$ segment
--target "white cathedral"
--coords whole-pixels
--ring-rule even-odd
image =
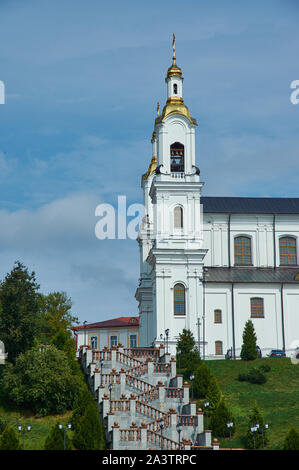
[[[239,357],[242,344],[242,335],[246,321],[251,318],[257,335],[257,342],[263,356],[273,349],[282,349],[287,355],[299,345],[299,267],[298,263],[299,213],[299,198],[201,197],[203,183],[200,179],[200,171],[196,165],[195,132],[197,124],[183,100],[183,83],[182,70],[176,65],[175,44],[173,40],[173,60],[166,77],[167,101],[162,111],[155,120],[152,138],[152,158],[147,171],[142,177],[142,187],[144,195],[145,215],[138,237],[140,252],[140,274],[139,283],[135,296],[139,304],[139,318],[124,317],[74,328],[78,348],[85,343],[83,335],[87,335],[89,345],[94,349],[116,345],[121,342],[128,348],[158,346],[163,342],[171,354],[175,354],[177,340],[183,329],[192,330],[202,358],[223,358],[228,350],[232,357]]]
[[[203,358],[222,357],[229,349],[233,357],[239,355],[242,342],[242,335],[246,321],[251,318],[255,328],[258,343],[263,355],[272,349],[281,349],[286,352],[299,344],[299,277],[298,254],[299,220],[299,198],[201,197],[203,185],[196,162],[195,135],[197,124],[184,103],[182,70],[176,65],[175,46],[173,42],[173,62],[166,75],[167,101],[162,111],[155,120],[152,138],[152,158],[147,172],[142,177],[142,186],[146,213],[138,238],[140,253],[140,280],[135,296],[139,304],[140,327],[140,347],[147,347],[166,342],[170,352],[175,354],[177,338],[184,328],[190,329],[193,333]]]

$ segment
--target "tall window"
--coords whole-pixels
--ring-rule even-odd
[[[183,284],[177,283],[174,287],[174,315],[185,315],[185,288]]]
[[[137,336],[135,333],[134,335],[130,335],[130,348],[136,348],[137,346]]]
[[[223,353],[223,345],[222,341],[216,341],[215,344],[215,355],[222,355]]]
[[[279,239],[280,257],[280,264],[283,265],[297,265],[297,252],[296,239],[292,237],[282,237]]]
[[[179,206],[178,206],[174,208],[174,228],[182,228],[183,226],[183,209]]]
[[[263,298],[259,298],[255,297],[257,298],[252,298],[250,299],[251,303],[251,318],[264,318],[264,302]]]
[[[215,311],[214,309],[214,323],[222,323],[222,311],[220,309],[216,309]]]
[[[249,237],[241,236],[239,237],[235,237],[234,242],[234,247],[235,265],[251,265],[252,263],[251,246],[251,240]]]
[[[171,172],[174,172],[178,173],[180,172],[184,172],[184,145],[178,142],[174,142],[170,147],[170,162]]]

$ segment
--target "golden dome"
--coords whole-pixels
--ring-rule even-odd
[[[147,171],[142,177],[142,181],[146,180],[148,177],[155,173],[155,171],[157,167],[157,158],[158,157],[154,156],[153,157]]]
[[[171,67],[168,68],[167,75],[166,79],[167,79],[173,76],[177,76],[181,77],[182,76],[182,72],[181,68],[176,65],[175,57],[173,58],[173,62],[171,66]]]
[[[166,119],[169,115],[174,114],[180,114],[185,116],[192,124],[197,125],[196,119],[192,118],[190,114],[190,112],[188,108],[184,103],[183,98],[179,97],[169,97],[167,100],[166,104],[163,109],[161,115],[155,120],[156,124],[160,123]]]

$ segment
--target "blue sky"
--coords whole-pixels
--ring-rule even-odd
[[[157,100],[164,104],[166,95],[165,74],[171,62],[171,33],[176,32],[177,61],[184,74],[184,100],[199,125],[197,131],[197,161],[204,183],[204,195],[231,196],[299,196],[299,106],[290,103],[290,82],[299,78],[298,48],[299,42],[299,5],[296,0],[232,1],[226,0],[146,1],[52,0],[0,0],[0,78],[6,85],[6,105],[0,105],[0,279],[10,270],[15,260],[19,259],[36,272],[42,291],[65,290],[73,300],[73,311],[82,320],[95,321],[138,312],[134,295],[139,274],[138,246],[134,240],[97,240],[94,234],[96,206],[103,201],[116,205],[118,194],[127,196],[128,202],[142,202],[140,176],[147,169],[151,156],[151,140]]]

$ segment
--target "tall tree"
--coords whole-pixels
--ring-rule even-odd
[[[245,325],[245,327],[243,333],[243,342],[241,350],[241,359],[247,361],[256,359],[258,357],[257,348],[257,343],[256,345],[257,338],[255,333],[254,326],[251,320],[248,320]]]
[[[48,344],[57,333],[62,330],[69,330],[76,324],[78,324],[78,318],[72,315],[71,311],[72,307],[72,303],[70,298],[68,298],[66,292],[54,292],[45,296],[44,294],[41,298],[41,309],[42,313],[41,318],[41,342]]]
[[[28,270],[21,262],[17,261],[14,266],[11,272],[9,272],[0,286],[0,302],[1,306],[0,321],[0,338],[4,343],[6,351],[8,354],[8,361],[15,363],[17,356],[32,347],[36,335],[38,335],[39,323],[40,301],[39,286],[36,281],[35,272],[29,273]]]
[[[224,399],[221,399],[216,408],[214,413],[212,414],[211,423],[212,431],[214,436],[219,437],[229,437],[231,431],[231,435],[233,435],[235,431],[235,421],[230,410],[227,407]],[[227,425],[229,421],[233,422],[233,426],[230,431]]]
[[[268,441],[267,431],[264,428],[265,422],[261,411],[258,407],[257,403],[255,401],[253,407],[249,415],[248,428],[246,438],[246,447],[249,449],[257,449],[262,448],[263,442],[264,438],[264,445],[266,445]],[[256,432],[253,433],[250,429],[256,425],[257,423],[259,426]],[[262,432],[263,429],[263,434]]]
[[[285,439],[283,446],[283,450],[299,450],[299,434],[294,427],[291,427]]]
[[[65,437],[65,449],[64,448],[64,431],[59,428],[59,422],[57,421],[52,427],[50,432],[45,441],[44,448],[46,450],[70,450],[72,449],[71,441],[66,432]]]
[[[89,401],[86,406],[84,414],[74,430],[73,443],[76,448],[80,450],[99,450],[105,448],[105,443],[103,429],[99,414],[98,407],[94,401]]]
[[[190,330],[184,329],[179,335],[179,339],[177,342],[177,351],[180,350],[180,358],[179,360],[181,368],[185,368],[191,371],[193,371],[200,362],[200,358],[199,354],[193,334]],[[178,361],[178,355],[177,358]]]

